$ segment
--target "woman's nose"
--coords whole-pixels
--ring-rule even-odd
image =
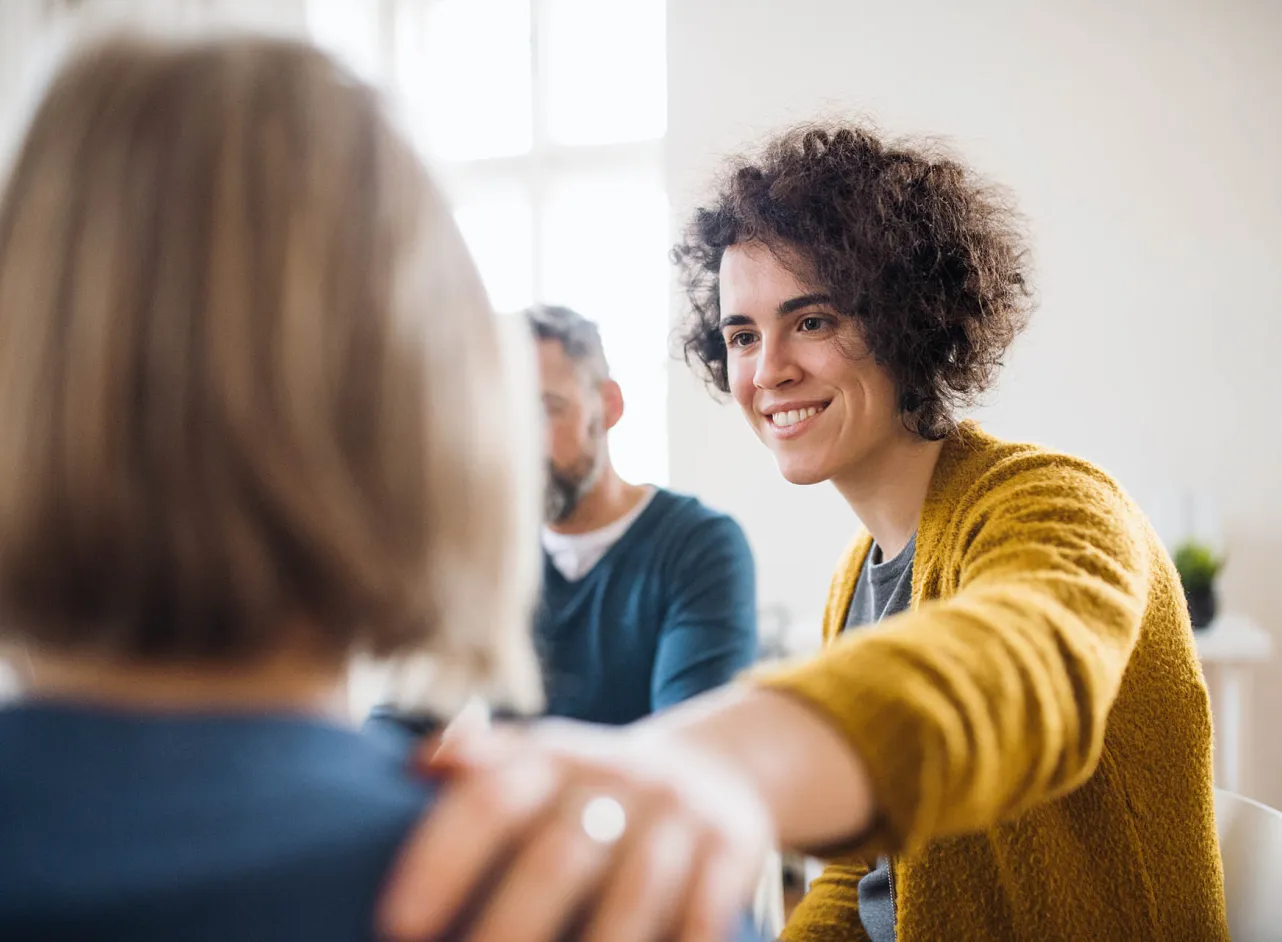
[[[754,385],[760,389],[778,389],[800,379],[801,370],[790,355],[786,344],[763,341],[757,360],[754,376]]]

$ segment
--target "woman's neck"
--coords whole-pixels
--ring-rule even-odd
[[[41,652],[31,654],[30,670],[23,692],[27,698],[154,712],[284,712],[340,717],[346,714],[344,668],[331,661],[282,651],[250,662],[219,665],[192,663],[146,663],[118,661],[96,656]]]
[[[834,484],[875,540],[885,558],[897,556],[907,545],[918,528],[931,481],[943,445],[942,441],[929,441],[908,433],[903,437],[897,436],[875,454],[847,473],[833,479]]]

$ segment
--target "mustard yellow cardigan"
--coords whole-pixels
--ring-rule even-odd
[[[871,538],[859,536],[836,571],[824,619],[825,653],[760,676],[758,681],[802,698],[831,719],[868,766],[880,812],[872,831],[832,860],[794,914],[782,938],[790,942],[867,939],[859,921],[857,884],[876,854],[891,853],[898,942],[961,940],[1203,941],[1228,939],[1219,848],[1214,824],[1209,703],[1177,574],[1143,514],[1107,475],[1083,461],[1028,445],[1003,443],[967,423],[944,445],[921,516],[914,563],[911,610],[875,626],[839,635]]]

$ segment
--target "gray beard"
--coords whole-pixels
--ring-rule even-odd
[[[581,501],[587,490],[584,480],[562,474],[548,464],[544,503],[544,514],[546,522],[554,524],[563,522],[571,516]]]
[[[544,514],[546,522],[552,524],[562,523],[572,515],[583,499],[597,483],[604,466],[604,449],[598,446],[594,454],[584,456],[569,469],[561,470],[548,461],[544,500]]]

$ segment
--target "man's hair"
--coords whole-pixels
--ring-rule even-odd
[[[941,439],[955,426],[955,410],[973,403],[991,384],[1005,352],[1032,310],[1024,240],[1007,197],[931,146],[888,143],[867,127],[851,124],[799,125],[769,142],[758,156],[734,161],[710,204],[697,210],[681,242],[672,250],[692,312],[680,333],[687,362],[700,366],[709,384],[728,392],[727,353],[721,330],[719,269],[725,250],[732,245],[757,241],[766,246],[803,281],[829,296],[839,312],[855,320],[870,351],[895,381],[906,425],[924,438]]]
[[[244,36],[188,45],[120,39],[91,47],[63,66],[33,118],[0,203],[0,629],[9,639],[46,649],[141,661],[235,663],[272,651],[300,627],[315,650],[331,656],[423,654],[461,684],[535,677],[525,626],[537,574],[523,547],[537,523],[537,452],[518,453],[521,433],[503,337],[448,208],[405,138],[390,125],[376,92],[313,47]]]
[[[549,340],[559,343],[568,358],[578,366],[589,383],[598,383],[609,378],[609,367],[606,359],[598,325],[593,321],[568,307],[552,305],[536,305],[526,309],[523,313],[536,340],[542,341]]]

